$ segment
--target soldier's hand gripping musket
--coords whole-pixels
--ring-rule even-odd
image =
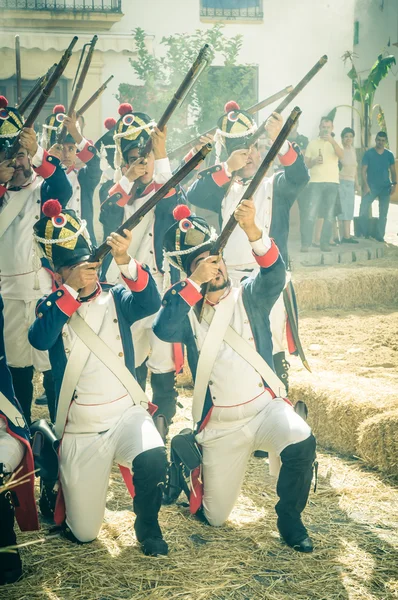
[[[297,107],[295,107],[286,121],[280,132],[258,169],[246,190],[242,196],[240,202],[251,198],[261,183],[267,172],[280,151],[284,143],[287,139],[291,131],[301,114],[301,110]],[[231,235],[236,228],[237,224],[234,214],[232,214],[211,249],[210,254],[214,256],[221,255]],[[202,291],[204,300],[200,309],[200,318],[201,318],[207,292],[208,288],[208,284],[204,284]]]
[[[68,108],[67,116],[72,117],[74,112],[84,84],[93,56],[95,46],[98,40],[98,36],[95,34],[90,43],[90,46],[81,72],[73,95],[70,104]],[[67,134],[67,130],[65,126],[63,126],[58,136],[57,141],[58,144],[63,144]]]
[[[117,229],[116,233],[124,236],[124,229],[132,230],[137,226],[148,212],[174,188],[183,180],[188,176],[190,172],[196,168],[200,162],[204,160],[207,155],[212,151],[212,144],[206,144],[163,185],[158,191],[145,202],[143,206],[139,209]],[[111,250],[108,244],[104,241],[95,251],[90,260],[94,262],[102,261],[103,259]]]
[[[73,49],[79,38],[75,36],[66,50],[63,55],[57,66],[54,70],[47,83],[41,93],[32,110],[25,121],[24,127],[29,128],[33,127],[33,125],[62,75],[71,57]],[[19,140],[19,136],[17,136],[11,147],[9,149],[7,153],[7,158],[10,159],[16,155],[20,147]]]
[[[185,76],[183,80],[157,124],[158,130],[163,131],[165,127],[175,111],[182,103],[196,82],[202,72],[210,62],[210,48],[208,44],[205,44],[200,51],[195,61]],[[150,152],[152,148],[152,140],[150,137],[147,143],[141,152],[141,156],[146,157]]]

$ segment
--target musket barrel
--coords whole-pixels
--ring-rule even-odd
[[[87,75],[93,56],[95,46],[98,40],[98,36],[95,34],[91,41],[89,49],[78,81],[68,109],[68,116],[71,117],[75,109]],[[67,133],[67,128],[63,125],[57,137],[57,143],[62,144],[65,140]]]
[[[54,64],[47,72],[47,73],[39,78],[38,79],[33,87],[18,107],[20,114],[23,115],[27,109],[37,97],[47,82],[49,78],[56,68],[57,64]]]
[[[323,55],[304,77],[282,101],[275,110],[276,113],[281,114],[283,110],[287,107],[313,78],[328,61],[327,55]],[[259,127],[252,137],[252,143],[254,144],[264,132],[266,126],[267,120],[265,120]]]
[[[145,202],[143,206],[139,209],[116,230],[117,234],[124,235],[122,230],[127,229],[132,230],[139,224],[142,219],[163,197],[167,195],[169,191],[177,186],[182,180],[186,178],[193,169],[212,151],[212,144],[206,144],[185,164],[150,198]],[[104,242],[95,250],[93,255],[89,261],[93,262],[101,261],[111,250],[109,246]]]
[[[179,87],[158,122],[157,127],[162,131],[175,111],[184,99],[200,74],[209,61],[209,52],[210,48],[208,44],[205,44],[201,49],[195,61],[188,71]],[[146,157],[152,149],[152,140],[150,137],[145,146],[141,155]]]
[[[24,127],[33,127],[33,125],[64,71],[70,59],[74,47],[78,40],[79,39],[75,35],[50,77],[47,83],[41,93],[32,110],[25,121]],[[19,136],[17,136],[8,152],[8,158],[12,158],[17,152],[20,146],[19,143]]]
[[[77,112],[77,117],[78,117],[84,114],[92,105],[102,94],[105,90],[110,81],[114,78],[114,75],[111,75],[100,87],[86,102]]]
[[[19,106],[22,100],[22,93],[21,70],[21,61],[20,44],[20,40],[19,35],[15,35],[15,47],[16,67],[16,71],[17,93],[17,105]]]

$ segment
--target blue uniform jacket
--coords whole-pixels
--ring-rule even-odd
[[[100,180],[102,173],[100,166],[100,159],[96,148],[90,144],[82,152],[77,154],[80,158],[84,151],[84,157],[92,155],[87,161],[84,167],[80,168],[78,172],[78,180],[81,190],[81,217],[87,221],[87,229],[91,240],[94,245],[96,244],[96,239],[94,231],[94,213],[93,200],[94,192]]]
[[[25,456],[22,463],[22,468],[17,477],[27,479],[26,483],[14,488],[18,498],[18,504],[16,510],[16,516],[21,530],[34,530],[39,528],[37,513],[34,495],[34,463],[30,445],[30,434],[28,426],[23,416],[17,418],[16,423],[7,417],[7,411],[2,409],[1,398],[0,401],[0,417],[6,424],[7,430],[10,435],[23,443],[25,447]],[[3,330],[4,332],[3,301],[0,294],[0,391],[12,405],[14,405],[22,414],[22,410],[15,396],[13,386],[11,374],[8,367],[6,359]]]
[[[243,290],[243,301],[253,334],[257,351],[273,369],[272,341],[269,318],[271,309],[283,289],[285,282],[285,265],[274,242],[271,248],[264,257],[255,257],[261,268],[257,275],[246,279],[242,282]],[[188,279],[177,283],[166,292],[162,302],[162,307],[155,320],[153,327],[154,333],[162,340],[166,342],[178,342],[186,345],[188,361],[194,381],[195,380],[199,356],[188,314],[192,308],[202,297]],[[207,388],[206,398],[201,421],[199,425],[203,422],[212,406],[212,401],[209,388]]]
[[[67,361],[66,355],[62,338],[62,329],[79,304],[69,293],[66,288],[62,287],[38,302],[36,312],[38,316],[31,326],[28,335],[31,345],[38,350],[48,350],[53,374],[57,400],[58,398]],[[137,281],[125,280],[130,289],[129,291],[124,285],[106,286],[102,287],[112,294],[115,302],[126,367],[135,376],[134,346],[130,329],[133,323],[157,312],[160,306],[160,297],[156,285],[146,265],[138,265],[139,272]]]
[[[309,180],[308,170],[305,165],[303,157],[297,144],[293,144],[289,152],[293,156],[294,162],[275,175],[273,187],[272,212],[272,217],[269,234],[275,241],[287,266],[288,264],[288,244],[290,210],[299,193],[303,190]],[[229,178],[220,178],[221,165],[216,165],[200,172],[197,179],[190,187],[187,193],[188,202],[195,206],[215,212],[219,215],[220,227],[222,222],[221,209],[222,203],[229,184]]]

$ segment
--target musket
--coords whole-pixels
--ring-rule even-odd
[[[155,207],[158,202],[167,195],[170,190],[174,188],[202,161],[203,161],[212,149],[212,144],[206,144],[185,164],[150,198],[128,219],[116,230],[117,234],[124,235],[124,229],[133,230],[150,210]],[[111,248],[104,242],[95,250],[89,261],[93,262],[101,261],[110,252]]]
[[[328,61],[327,55],[323,55],[318,61],[303,78],[282,101],[275,109],[274,112],[281,114],[285,108],[289,105],[304,88],[314,77]],[[268,118],[258,127],[257,131],[256,131],[251,138],[251,144],[254,144],[264,132]]]
[[[17,94],[17,105],[19,106],[21,102],[22,98],[22,94],[21,73],[21,61],[20,44],[20,40],[19,35],[15,35],[15,48],[16,68],[16,72]]]
[[[33,127],[34,123],[58,82],[66,67],[71,57],[73,49],[78,40],[78,36],[75,36],[59,62],[41,93],[32,110],[25,121],[24,126],[25,128]],[[19,135],[18,135],[9,149],[7,153],[7,158],[13,158],[20,148],[19,139]]]
[[[28,94],[24,100],[19,104],[18,109],[21,115],[23,115],[27,109],[37,97],[48,81],[55,69],[58,64],[54,64],[47,72],[46,74],[37,79],[33,87]]]
[[[286,88],[259,102],[245,110],[251,114],[255,114],[267,106],[278,100],[286,95],[293,90],[293,86],[287,86]],[[180,156],[184,154],[183,153],[188,151],[195,147],[199,142],[201,137],[215,134],[217,130],[217,126],[199,135],[195,138],[183,144],[174,150],[167,154],[171,160],[176,156]]]
[[[114,78],[114,75],[111,75],[86,102],[77,112],[76,115],[78,117],[84,114],[92,105],[102,94],[105,90],[110,81]]]
[[[196,82],[198,78],[210,61],[210,46],[206,43],[201,49],[196,59],[184,78],[157,124],[158,129],[162,132],[175,111],[182,103]],[[140,154],[141,157],[146,157],[152,151],[152,138],[150,137]]]
[[[72,116],[74,112],[81,92],[93,57],[95,46],[98,40],[98,36],[94,35],[89,45],[90,45],[87,55],[78,80],[70,103],[68,109],[67,114],[68,118]],[[67,134],[67,128],[63,124],[57,138],[57,144],[63,144]]]
[[[252,198],[279,152],[301,114],[300,108],[295,107],[292,111],[274,142],[260,165],[256,173],[247,188],[243,194],[239,204],[243,201]],[[217,239],[210,250],[210,255],[220,257],[224,249],[237,225],[237,222],[233,212]],[[203,299],[199,314],[199,321],[201,321],[205,304],[205,299],[207,295],[209,284],[202,284],[202,291]]]

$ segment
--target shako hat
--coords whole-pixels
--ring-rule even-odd
[[[230,101],[225,104],[224,108],[225,114],[219,120],[217,124],[218,126],[214,139],[216,146],[216,153],[219,160],[223,147],[229,156],[235,150],[249,147],[251,137],[258,128],[251,114],[244,110],[240,109],[239,105],[234,101]]]
[[[163,241],[164,263],[163,271],[167,272],[167,262],[188,275],[189,273],[189,268],[193,260],[200,254],[210,249],[217,238],[217,235],[214,229],[210,227],[204,218],[193,215],[188,206],[181,204],[174,209],[173,214],[176,221],[166,232]]]
[[[118,110],[120,118],[116,124],[114,132],[114,138],[116,145],[117,152],[121,155],[127,164],[127,156],[129,151],[134,148],[140,148],[144,147],[150,135],[152,128],[155,124],[146,113],[139,112],[133,112],[132,104],[124,103],[120,105]]]
[[[64,105],[58,104],[53,107],[52,113],[45,120],[42,127],[42,137],[41,142],[44,148],[48,149],[56,143],[58,134],[61,130],[62,125],[64,120],[67,115]],[[63,143],[70,144],[75,144],[75,140],[68,132]]]
[[[99,152],[100,152],[101,158],[105,160],[105,164],[101,164],[101,170],[104,171],[110,165],[113,169],[115,168],[114,163],[116,145],[113,139],[114,132],[116,123],[116,119],[112,117],[107,117],[104,122],[104,127],[106,128],[106,132],[100,137],[94,145]]]
[[[88,260],[92,253],[92,245],[86,229],[86,221],[79,219],[74,210],[63,209],[58,200],[51,199],[44,203],[42,209],[44,216],[34,224],[34,239],[40,248],[42,255],[48,259],[52,267],[57,271],[62,267],[68,267],[84,261]]]
[[[0,96],[0,150],[1,150],[11,144],[13,140],[18,134],[23,127],[24,122],[22,117],[16,108],[8,106],[8,101],[4,96]]]

